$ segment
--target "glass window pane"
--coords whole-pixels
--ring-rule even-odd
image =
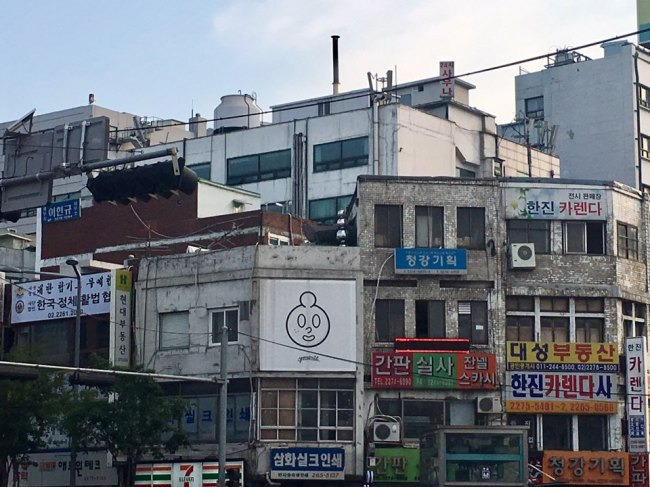
[[[261,411],[261,426],[273,426],[277,425],[277,409],[264,409],[264,407]]]
[[[299,408],[318,408],[318,392],[314,390],[315,391],[299,391]]]
[[[604,226],[603,222],[586,222],[586,245],[587,253],[590,254],[600,255],[604,254],[605,245],[604,240]]]
[[[296,431],[293,429],[289,429],[287,430],[278,430],[277,433],[277,439],[280,440],[287,440],[291,441],[295,440],[296,435]]]
[[[278,413],[279,419],[279,426],[295,426],[295,410],[291,409],[292,410],[284,409],[280,409]]]
[[[295,408],[295,391],[279,391],[279,407],[284,408]]]
[[[160,325],[160,349],[183,348],[188,347],[190,343],[189,330],[189,312],[173,312],[171,313],[162,313],[159,315]]]
[[[570,253],[586,253],[586,228],[584,222],[565,222],[565,252]]]
[[[336,410],[320,410],[320,427],[336,427]]]
[[[291,150],[285,150],[259,154],[260,172],[280,172],[283,170],[291,170]]]
[[[335,142],[317,145],[314,148],[314,161],[316,164],[324,162],[337,161],[341,159],[341,145],[339,141]]]
[[[321,401],[320,408],[336,408],[336,391],[321,391],[320,394]]]
[[[227,163],[228,167],[228,181],[232,178],[243,178],[247,176],[257,178],[258,170],[258,155],[251,155],[242,157],[228,159]]]
[[[338,409],[353,409],[354,401],[354,396],[353,392],[349,391],[337,391],[338,405]]]
[[[352,441],[353,439],[353,432],[352,428],[347,430],[337,430],[337,440],[340,441]]]
[[[571,450],[572,443],[571,436],[572,429],[571,424],[572,420],[570,415],[544,415],[542,420],[543,422],[543,444],[544,450]]]
[[[318,435],[318,429],[303,429],[301,428],[298,432],[298,440],[305,441],[317,441]]]
[[[402,207],[397,205],[375,205],[374,217],[375,235],[375,247],[394,248],[400,247],[401,243],[401,229]]]
[[[302,427],[318,427],[318,409],[299,409],[298,414],[298,425]]]
[[[337,414],[337,423],[339,427],[352,427],[354,419],[353,410],[339,410]]]
[[[199,178],[207,180],[210,180],[211,174],[211,162],[206,162],[204,163],[189,165],[187,167],[196,173]]]
[[[277,408],[278,404],[277,393],[276,391],[262,391],[261,396],[261,408]]]
[[[596,450],[605,451],[608,449],[607,442],[607,417],[602,415],[578,415],[578,437],[580,450]]]

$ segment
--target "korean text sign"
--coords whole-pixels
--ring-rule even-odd
[[[544,475],[543,483],[564,483],[568,485],[629,485],[629,463],[628,454],[624,452],[580,451],[575,452],[569,451],[560,451],[546,450],[543,457],[543,471],[548,475]]]
[[[630,487],[647,487],[650,481],[650,462],[648,453],[630,453],[629,456],[630,483]]]
[[[507,371],[506,376],[506,412],[533,413],[599,414],[612,414],[616,413],[617,399],[616,392],[617,374],[597,373],[577,373],[535,372],[527,371],[517,372]]]
[[[52,203],[47,205],[42,208],[41,217],[42,223],[52,223],[69,220],[78,219],[81,217],[81,208],[79,199],[73,199]]]
[[[483,353],[391,352],[372,352],[372,383],[374,388],[393,389],[496,389],[496,358],[494,354]]]
[[[517,219],[606,220],[606,196],[606,190],[571,188],[523,188],[506,188],[506,218]]]
[[[22,323],[74,317],[76,314],[77,282],[76,278],[62,278],[58,279],[34,281],[12,285],[12,308],[11,317],[12,323]],[[81,276],[81,302],[82,314],[91,315],[109,313],[111,300],[111,272],[88,274]]]
[[[440,94],[441,98],[453,98],[454,94],[454,85],[455,87],[454,72],[455,68],[454,61],[442,61],[439,63],[439,67],[440,77],[442,78],[440,82],[441,90]]]
[[[298,447],[296,448],[273,448],[270,453],[271,479],[294,480],[310,479],[321,480],[345,480],[345,452],[343,448],[320,448]]]
[[[130,271],[126,269],[117,269],[113,271],[112,278],[113,286],[111,290],[112,296],[112,304],[110,310],[110,335],[109,358],[112,365],[128,367],[130,365],[131,345],[131,300],[132,280]]]
[[[394,269],[396,274],[467,274],[467,253],[466,249],[413,248],[396,248],[394,256]]]
[[[628,422],[628,451],[633,452],[646,452],[650,451],[648,428],[647,385],[647,342],[645,337],[630,337],[625,340],[626,390],[626,406]]]
[[[419,448],[377,448],[374,454],[376,461],[374,469],[374,482],[406,483],[409,482],[419,482],[420,465],[420,452]]]
[[[506,345],[506,364],[507,370],[521,370],[588,373],[597,372],[606,372],[615,373],[619,371],[619,359],[616,344],[612,343],[566,343],[544,342],[522,342],[508,341]]]

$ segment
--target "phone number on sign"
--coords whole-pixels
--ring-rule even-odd
[[[549,401],[545,402],[527,401],[518,401],[508,400],[506,403],[506,412],[536,413],[572,413],[595,414],[613,414],[616,412],[617,404],[613,402],[596,402],[574,401]]]

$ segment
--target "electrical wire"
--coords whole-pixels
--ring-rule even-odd
[[[555,51],[497,65],[492,66],[447,77],[438,76],[430,79],[432,81],[447,79],[457,79],[493,71],[550,57],[557,54],[558,51]],[[280,107],[270,110],[247,114],[213,118],[205,120],[205,122],[215,122],[224,121],[236,118],[267,115],[286,111],[317,107],[321,102],[316,101],[308,103]],[[650,31],[650,28],[643,28],[636,31],[591,42],[567,49],[575,51],[622,39]],[[361,98],[368,97],[371,92],[364,92],[360,94],[350,95],[335,99],[336,103]],[[179,126],[186,126],[187,122],[177,122],[168,124],[158,125],[153,128],[158,129]],[[135,131],[135,128],[111,130],[111,134],[123,132],[130,132]],[[29,147],[37,147],[55,149],[64,147],[62,146],[46,146],[32,145]],[[395,92],[399,90],[397,86],[389,90],[384,90],[390,92]],[[84,149],[87,150],[104,150],[102,149]],[[117,151],[120,152],[133,152],[131,151]]]

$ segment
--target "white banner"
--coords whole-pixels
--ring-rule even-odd
[[[70,475],[70,452],[51,452],[49,453],[29,453],[29,465],[25,468],[19,468],[19,478],[21,487],[52,487],[69,485]],[[78,452],[76,467],[76,485],[81,486],[112,486],[118,484],[116,468],[107,466],[108,452],[104,451],[97,452]]]
[[[541,219],[564,220],[607,220],[607,191],[600,189],[560,188],[539,188],[520,187],[516,188],[507,188],[505,194],[505,201],[506,219]]]
[[[12,285],[12,305],[11,318],[12,324],[76,317],[77,281],[75,277],[17,283]],[[82,292],[81,297],[81,307],[82,315],[92,315],[109,313],[111,300],[111,272],[81,275]]]
[[[648,428],[647,385],[646,377],[647,371],[647,343],[645,337],[628,337],[625,342],[626,362],[626,406],[628,422],[628,452],[646,452],[650,451]]]
[[[275,279],[260,281],[260,369],[267,371],[354,371],[356,367],[356,333],[357,325],[356,314],[355,281],[347,280],[287,280]]]

